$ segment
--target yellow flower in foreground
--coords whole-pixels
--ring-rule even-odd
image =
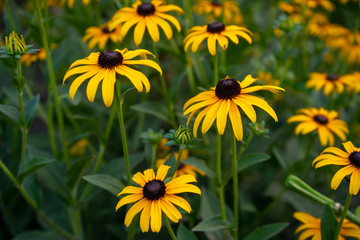
[[[307,134],[315,130],[317,130],[320,140],[322,146],[334,145],[335,139],[333,133],[335,133],[342,141],[346,141],[346,136],[349,132],[346,122],[339,119],[337,119],[338,113],[334,110],[329,111],[322,108],[318,109],[314,108],[310,108],[306,109],[299,109],[298,111],[300,114],[293,116],[288,119],[288,123],[299,122],[301,123],[295,128],[295,135],[303,134]]]
[[[37,61],[46,59],[46,53],[44,48],[40,48],[40,50],[36,53],[28,53],[24,54],[21,58],[21,62],[24,62],[26,66],[30,66],[32,63]]]
[[[235,26],[236,25],[226,26],[219,22],[213,22],[203,26],[196,26],[190,29],[187,36],[184,40],[185,45],[184,48],[186,52],[191,44],[192,46],[190,51],[195,52],[198,50],[199,46],[204,39],[207,39],[207,43],[209,51],[211,55],[216,55],[216,42],[218,42],[222,49],[226,50],[228,46],[228,38],[237,45],[239,41],[237,37],[243,37],[249,44],[253,43],[251,38],[252,34],[247,28]]]
[[[216,123],[219,134],[223,136],[227,120],[227,116],[229,115],[234,133],[238,141],[243,140],[243,127],[240,113],[238,106],[242,109],[252,122],[256,122],[256,113],[253,107],[253,105],[262,109],[268,113],[276,122],[278,119],[275,112],[266,101],[258,97],[247,94],[261,90],[267,90],[275,93],[279,91],[279,90],[284,91],[284,89],[280,87],[268,85],[247,87],[256,81],[251,75],[247,75],[242,82],[227,77],[224,79],[219,81],[216,87],[210,88],[210,91],[205,91],[188,100],[183,107],[184,115],[190,114],[187,121],[187,125],[198,111],[203,108],[197,116],[194,123],[193,131],[194,136],[197,137],[197,131],[200,123],[204,118],[201,131],[204,134],[209,130],[215,119],[217,119]]]
[[[168,40],[172,38],[172,30],[170,26],[167,21],[171,22],[176,28],[180,32],[181,28],[180,24],[176,18],[165,13],[171,11],[175,11],[179,13],[183,13],[183,10],[179,7],[175,5],[163,5],[165,1],[159,0],[153,0],[149,3],[143,3],[138,0],[130,7],[126,7],[119,10],[115,13],[109,25],[110,30],[114,28],[121,23],[124,23],[121,32],[123,38],[129,30],[133,25],[136,25],[134,32],[134,41],[137,46],[140,44],[144,36],[145,28],[147,28],[150,36],[154,42],[158,42],[160,40],[159,35],[159,25],[164,32]]]
[[[74,4],[75,0],[61,0],[60,4],[61,4],[62,7],[65,3],[66,1],[69,8],[73,8],[74,6]],[[90,3],[90,0],[82,0],[82,2],[85,6],[86,5]]]
[[[197,173],[201,174],[203,177],[205,174],[205,173],[198,169],[190,165],[182,163],[182,161],[188,158],[189,152],[187,149],[184,149],[182,153],[180,158],[180,162],[178,167],[176,171],[175,170],[174,178],[179,177],[177,176],[188,175],[186,174],[192,175],[195,177],[197,177]],[[169,154],[164,158],[159,158],[156,162],[156,167],[158,168],[163,164],[167,161],[166,160],[173,154]],[[178,157],[178,152],[175,152],[175,159],[179,158]]]
[[[314,159],[313,164],[317,168],[327,165],[335,165],[344,166],[336,172],[331,182],[331,188],[336,190],[344,177],[351,174],[350,180],[349,193],[355,195],[359,192],[360,186],[360,148],[355,148],[351,141],[347,142],[342,144],[347,152],[345,152],[338,148],[333,147],[329,147],[324,150],[318,157]]]
[[[99,83],[102,81],[102,95],[104,104],[108,107],[110,107],[113,101],[114,95],[114,87],[116,80],[116,74],[122,75],[128,78],[139,92],[143,92],[143,84],[145,87],[147,93],[150,89],[150,84],[148,78],[142,73],[128,66],[137,65],[145,65],[154,68],[162,74],[161,69],[157,63],[146,58],[147,55],[155,56],[150,52],[146,50],[140,49],[132,51],[125,49],[121,51],[117,49],[115,50],[110,50],[100,53],[101,52],[91,53],[88,57],[76,61],[70,66],[63,79],[63,85],[65,80],[71,76],[77,74],[81,74],[72,83],[70,87],[69,94],[72,99],[74,99],[75,94],[79,87],[85,80],[90,78],[87,88],[86,93],[89,101],[93,103]],[[137,56],[141,56],[141,59],[131,60]]]
[[[306,83],[306,87],[309,88],[314,88],[318,91],[323,88],[324,94],[328,96],[331,92],[339,93],[339,94],[343,92],[345,87],[349,82],[351,79],[348,75],[342,76],[335,74],[316,73],[312,73],[310,74],[310,78]]]
[[[222,2],[218,0],[202,0],[197,3],[197,4],[193,6],[193,10],[199,15],[206,14],[208,14],[210,18],[207,20],[212,21],[220,18],[222,14]],[[231,1],[225,1],[224,4],[224,19],[225,23],[230,23],[239,24],[243,23],[243,17],[238,5],[235,1],[229,0]]]
[[[124,197],[117,203],[116,211],[125,204],[136,202],[127,212],[124,223],[128,228],[136,214],[142,211],[140,218],[140,227],[142,232],[148,232],[150,224],[151,232],[158,232],[161,230],[162,222],[162,212],[172,221],[176,223],[183,217],[174,204],[180,207],[189,213],[191,212],[191,206],[185,199],[176,195],[177,194],[188,192],[192,193],[201,194],[200,188],[189,183],[197,181],[193,175],[184,175],[174,179],[165,184],[164,180],[170,167],[165,165],[159,167],[156,176],[152,169],[145,170],[143,174],[139,172],[133,176],[132,180],[142,187],[127,186],[120,192],[118,196],[125,194],[131,194]]]
[[[106,23],[99,27],[95,27],[95,26],[87,28],[85,35],[83,39],[84,42],[89,40],[88,47],[90,49],[94,48],[97,44],[99,48],[101,50],[103,50],[104,49],[109,39],[114,43],[120,42],[122,39],[120,33],[121,27],[119,24],[117,27],[110,31],[108,27],[108,23]]]
[[[296,234],[302,231],[302,232],[298,238],[298,240],[302,240],[309,239],[311,236],[311,240],[321,240],[321,220],[320,218],[316,218],[304,212],[295,212],[294,214],[294,218],[295,218],[303,223],[304,224],[300,226],[296,229],[295,234]],[[340,230],[339,236],[338,239],[341,240],[345,240],[344,237],[353,237],[359,239],[360,239],[360,230],[358,226],[347,219],[344,219],[344,221]]]

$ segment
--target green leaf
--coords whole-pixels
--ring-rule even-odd
[[[162,104],[155,102],[146,101],[132,106],[131,105],[131,109],[141,112],[149,114],[154,116],[160,119],[168,122],[168,112],[166,106]]]
[[[36,204],[37,209],[38,208],[41,206],[41,201],[43,196],[42,192],[43,193],[41,188],[37,180],[35,175],[31,175],[25,179],[22,184],[22,185],[24,189],[30,197]]]
[[[27,176],[39,169],[55,161],[53,159],[39,158],[33,158],[28,161],[25,161],[24,171],[19,174],[18,179],[20,183],[26,176]]]
[[[63,239],[59,235],[54,232],[44,232],[35,230],[33,231],[29,231],[18,234],[15,238],[11,239],[14,240],[47,240],[51,239],[56,240]]]
[[[272,150],[273,153],[278,162],[285,172],[289,172],[289,162],[290,162],[287,158],[284,152],[278,148],[277,147],[273,147]]]
[[[194,233],[188,229],[182,224],[180,224],[177,231],[177,239],[180,240],[198,240],[198,239]]]
[[[4,114],[5,115],[10,118],[17,123],[20,123],[21,119],[21,115],[17,108],[13,107],[14,106],[0,104],[0,112]]]
[[[333,236],[335,235],[336,227],[337,229],[338,222],[332,209],[329,204],[325,204],[322,208],[321,213],[321,239],[324,240],[333,240]]]
[[[98,174],[96,175],[91,175],[83,176],[83,179],[91,183],[92,184],[104,189],[116,196],[119,194],[124,187],[124,186],[120,181],[113,177],[108,175],[102,174]]]
[[[258,228],[247,236],[246,236],[244,240],[265,240],[269,239],[274,236],[280,232],[288,226],[288,223],[277,223],[273,224],[269,224]]]
[[[182,163],[190,165],[202,171],[209,177],[213,179],[216,179],[216,174],[211,170],[209,168],[204,162],[199,159],[193,157],[189,157],[189,158],[183,160]]]
[[[214,216],[213,216],[204,220],[195,226],[192,230],[195,231],[214,231],[231,227],[232,226],[223,220],[221,215],[216,215]]]
[[[175,167],[176,163],[176,161],[175,154],[171,154],[171,156],[165,161],[164,165],[170,166],[170,169],[168,170],[167,177],[169,177],[170,176],[172,172],[174,167]]]
[[[249,167],[258,163],[260,163],[270,159],[270,155],[263,153],[250,153],[241,157],[237,164],[238,172],[239,172]]]
[[[93,161],[93,156],[88,156],[77,161],[71,166],[67,172],[67,186],[69,189],[73,189],[77,183],[81,178],[82,175],[90,165],[91,161],[92,159]]]
[[[27,103],[27,104],[24,111],[25,111],[25,120],[27,127],[30,127],[35,116],[37,108],[39,104],[40,95],[39,94],[37,95]]]

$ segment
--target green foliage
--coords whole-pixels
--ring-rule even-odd
[[[321,236],[322,240],[333,240],[335,235],[336,230],[338,223],[333,210],[329,204],[325,204],[322,208],[321,213]]]
[[[107,191],[111,193],[115,196],[116,196],[121,192],[124,187],[124,186],[120,181],[113,177],[108,175],[102,174],[98,174],[94,175],[88,175],[81,177],[85,180],[90,183]]]
[[[277,223],[275,224],[271,224],[265,225],[259,228],[258,228],[253,232],[244,238],[244,240],[265,240],[269,239],[285,229],[289,224],[287,223]]]
[[[214,231],[222,229],[227,229],[231,227],[231,224],[230,224],[222,219],[221,215],[216,215],[209,218],[205,219],[196,225],[192,230],[195,231]]]

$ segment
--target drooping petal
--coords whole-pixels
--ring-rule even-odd
[[[106,107],[110,107],[112,104],[114,97],[114,91],[116,79],[115,75],[116,75],[115,71],[113,70],[109,70],[105,76],[103,81],[102,84],[102,93],[103,101]]]
[[[142,194],[143,192],[142,188],[132,186],[128,186],[124,188],[118,195],[118,197],[123,194]]]
[[[160,201],[161,208],[162,210],[167,216],[171,221],[177,223],[182,217],[182,216],[178,209],[171,203],[165,198],[161,198]]]
[[[136,214],[140,212],[149,202],[148,200],[144,198],[132,206],[128,211],[125,217],[124,223],[128,228]]]
[[[217,112],[217,118],[216,116],[217,121],[216,122],[218,131],[220,135],[224,135],[223,134],[225,130],[227,119],[228,114],[230,107],[230,100],[224,100],[220,102],[220,104],[219,108]]]
[[[151,213],[151,202],[148,202],[144,207],[142,212],[140,216],[140,227],[142,232],[148,232],[149,230],[150,221]]]
[[[331,188],[335,190],[337,189],[341,182],[344,177],[350,174],[354,171],[354,167],[352,165],[348,165],[348,166],[342,168],[336,172],[332,179],[331,184]]]
[[[72,83],[69,90],[69,95],[72,100],[74,100],[74,98],[75,94],[82,83],[89,78],[96,74],[99,70],[99,68],[94,68],[76,78]]]
[[[151,204],[151,228],[152,232],[158,232],[161,230],[162,222],[162,214],[160,205],[159,201],[152,201]]]
[[[189,203],[183,198],[178,196],[169,194],[165,194],[165,198],[171,202],[172,203],[180,207],[189,213],[191,212],[191,207]]]
[[[90,79],[87,86],[86,93],[87,96],[89,101],[92,102],[93,102],[96,94],[99,83],[103,80],[106,75],[108,70],[107,69],[103,69],[100,71]]]
[[[235,136],[238,141],[241,141],[243,138],[243,129],[241,117],[239,110],[236,104],[232,102],[231,102],[229,111],[229,115],[232,126],[234,133]]]
[[[145,32],[145,28],[146,26],[145,21],[139,21],[134,30],[134,42],[136,46],[139,46],[143,38]]]
[[[121,207],[126,204],[135,202],[143,198],[143,194],[141,193],[137,194],[133,194],[126,196],[121,199],[120,200],[117,204],[116,207],[116,211]]]

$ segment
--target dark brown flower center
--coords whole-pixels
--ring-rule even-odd
[[[326,78],[327,80],[331,81],[335,81],[339,79],[339,76],[336,74],[328,74]]]
[[[138,14],[142,16],[146,16],[151,15],[155,12],[155,6],[150,3],[142,3],[142,4],[138,6],[137,11]]]
[[[179,170],[185,167],[185,166],[186,165],[181,162],[180,161],[177,169],[178,170]]]
[[[110,50],[106,50],[108,51],[102,52],[99,56],[98,61],[98,65],[102,67],[103,68],[111,69],[117,66],[122,64],[123,60],[123,58],[122,54],[116,51]]]
[[[353,166],[354,165],[356,168],[360,168],[360,152],[355,151],[351,153],[348,158],[349,158],[349,160]]]
[[[116,30],[114,28],[111,32],[107,26],[103,28],[102,29],[103,33],[109,34],[107,33],[112,33]]]
[[[313,119],[318,123],[324,125],[328,123],[328,118],[326,116],[322,115],[318,114],[320,115],[315,115]]]
[[[211,5],[216,6],[221,6],[221,3],[217,0],[213,0],[215,1],[212,1]]]
[[[219,33],[225,30],[225,25],[219,22],[214,22],[207,25],[207,32],[212,33]]]
[[[234,79],[223,79],[225,80],[220,80],[217,84],[215,91],[216,96],[221,99],[231,99],[237,96],[241,93],[241,88],[239,83]]]
[[[157,200],[165,195],[165,187],[166,189],[164,182],[159,180],[153,180],[149,182],[143,187],[143,194],[146,199],[151,200]]]

